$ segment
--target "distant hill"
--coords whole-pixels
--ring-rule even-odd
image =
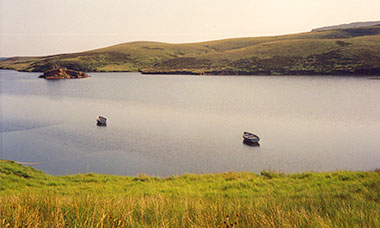
[[[355,28],[342,28],[279,36],[229,39],[197,43],[175,44],[152,42],[135,42],[125,43],[109,47],[85,52],[38,57],[15,57],[0,61],[0,69],[12,69],[22,71],[46,71],[54,66],[65,67],[71,69],[90,72],[135,71],[154,74],[204,74],[227,75],[342,75],[380,75],[380,26],[366,26]]]
[[[373,21],[369,22],[357,22],[346,24],[337,25],[333,26],[329,26],[315,29],[311,30],[313,31],[323,31],[335,29],[339,29],[354,28],[370,26],[380,25],[380,21]]]
[[[6,57],[0,57],[0,61],[7,59]]]

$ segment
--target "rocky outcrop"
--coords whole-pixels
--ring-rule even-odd
[[[54,68],[54,69],[43,72],[45,73],[39,77],[41,78],[50,79],[72,79],[87,78],[88,76],[89,75],[81,71],[78,71],[61,68]]]

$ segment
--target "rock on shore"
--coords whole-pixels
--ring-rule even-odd
[[[88,76],[89,75],[81,71],[77,71],[68,69],[60,68],[56,68],[54,69],[43,72],[45,73],[39,77],[41,78],[50,79],[72,79],[87,78]]]

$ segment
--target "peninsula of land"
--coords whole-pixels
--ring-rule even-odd
[[[375,76],[380,75],[380,20],[379,22],[357,23],[346,25],[327,27],[316,29],[310,32],[278,36],[229,39],[196,43],[174,44],[155,42],[131,42],[85,52],[38,57],[14,57],[0,61],[0,69],[11,69],[19,71],[38,72],[44,72],[53,66],[87,72],[141,72],[145,74],[185,74],[208,75],[344,75]]]

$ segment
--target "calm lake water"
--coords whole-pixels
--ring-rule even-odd
[[[380,81],[354,77],[248,76],[222,76],[142,75],[138,73],[90,73],[92,77],[87,79],[50,81],[38,78],[39,73],[26,73],[11,71],[0,71],[1,89],[1,153],[2,159],[42,163],[34,166],[52,175],[91,172],[128,175],[145,174],[163,176],[187,173],[209,173],[231,171],[248,171],[259,172],[264,169],[288,172],[350,170],[371,170],[380,167]],[[242,131],[252,131],[261,137],[261,147],[252,147],[242,144]],[[95,119],[99,114],[108,117],[108,127],[97,127]]]

